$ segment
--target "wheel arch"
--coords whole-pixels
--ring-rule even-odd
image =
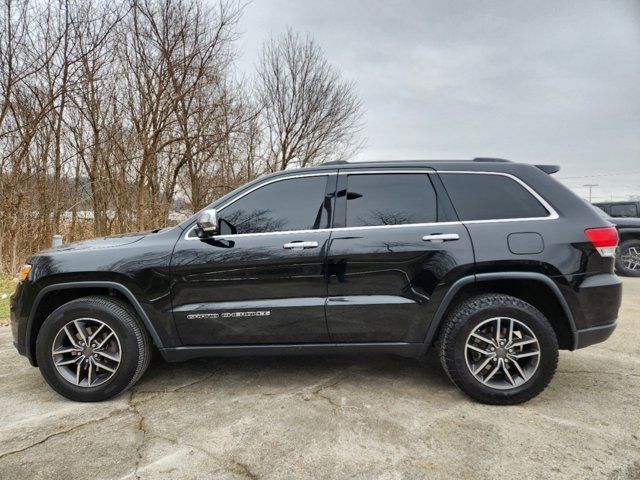
[[[554,329],[561,349],[574,350],[577,345],[577,331],[571,309],[554,281],[545,275],[534,272],[500,272],[472,275],[461,278],[452,285],[445,295],[430,323],[421,353],[424,354],[437,338],[440,330],[450,312],[457,305],[473,296],[488,293],[501,293],[513,296],[529,303],[540,310],[548,319]]]
[[[27,321],[25,344],[27,357],[32,366],[37,366],[35,351],[36,340],[40,329],[48,315],[57,308],[70,301],[79,298],[92,295],[101,295],[114,296],[126,302],[133,308],[157,347],[162,348],[163,344],[161,339],[145,311],[131,291],[125,286],[119,283],[110,281],[91,281],[89,282],[73,282],[50,285],[42,289],[36,296]]]

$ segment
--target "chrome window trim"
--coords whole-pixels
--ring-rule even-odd
[[[425,175],[438,173],[437,171],[430,167],[425,167],[421,169],[411,168],[413,169],[406,169],[400,168],[396,169],[374,170],[340,170],[338,174],[343,175],[371,174],[425,174]]]
[[[385,228],[422,227],[444,226],[448,226],[463,225],[463,222],[459,221],[449,221],[445,222],[414,223],[408,224],[386,225],[360,226],[348,227],[336,227],[331,229],[332,231],[359,230],[365,230]]]
[[[352,171],[346,170],[285,176],[267,181],[256,186],[229,201],[216,211],[220,211],[252,192],[267,185],[280,181],[298,178],[335,175],[378,174],[404,174],[408,173],[431,174],[465,174],[494,175],[507,177],[517,182],[539,201],[550,214],[545,217],[530,217],[507,219],[495,219],[460,221],[420,223],[393,225],[359,226],[353,227],[338,227],[323,229],[302,230],[250,233],[230,235],[218,235],[214,238],[225,239],[269,235],[299,234],[312,233],[324,233],[338,231],[365,230],[387,228],[425,227],[442,226],[452,226],[468,224],[496,223],[505,222],[553,220],[560,218],[555,209],[539,194],[525,182],[514,175],[503,172],[455,170],[450,171],[446,170],[438,171],[434,170],[429,167],[425,167],[421,169],[395,169]],[[200,240],[197,236],[189,237],[196,225],[195,224],[186,231],[184,240]]]
[[[216,209],[217,213],[221,211],[250,193],[268,185],[281,181],[299,178],[325,176],[337,175],[338,171],[333,171],[329,172],[324,172],[304,174],[294,175],[284,175],[281,177],[272,179],[259,184],[235,197],[220,207]],[[268,232],[241,234],[215,237],[220,238],[247,236],[262,235],[269,235],[285,233],[316,232],[329,229],[317,229],[315,230],[302,230],[294,231]],[[201,240],[197,236],[189,237],[190,233],[196,228],[195,222],[186,232],[184,238],[186,240]]]
[[[494,175],[507,177],[515,181],[528,191],[532,196],[538,200],[541,204],[549,213],[549,215],[544,217],[528,217],[504,219],[468,220],[466,221],[461,221],[465,224],[492,223],[504,222],[554,220],[559,219],[560,217],[556,210],[539,194],[525,182],[514,175],[503,172],[477,171],[446,171],[438,171],[439,174],[469,174],[490,175]]]

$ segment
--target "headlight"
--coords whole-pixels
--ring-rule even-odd
[[[19,274],[19,281],[23,281],[27,280],[30,272],[32,268],[32,266],[28,264],[26,264],[22,266],[22,267]]]

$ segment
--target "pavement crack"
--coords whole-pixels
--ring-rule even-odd
[[[332,383],[327,383],[321,384],[315,387],[311,392],[314,395],[316,395],[321,398],[328,402],[334,409],[338,409],[343,408],[341,404],[337,403],[329,396],[322,393],[324,391],[328,389],[336,387],[339,383],[345,379],[347,375],[343,375],[331,382]]]
[[[148,434],[150,438],[158,438],[166,441],[174,445],[179,446],[187,447],[204,454],[209,458],[213,460],[232,473],[239,474],[251,480],[258,480],[259,476],[253,472],[247,464],[236,460],[231,460],[231,466],[226,462],[218,457],[212,452],[207,450],[202,447],[167,436],[158,434]]]
[[[122,409],[118,409],[111,411],[108,415],[95,419],[90,420],[66,429],[54,432],[31,444],[25,447],[6,452],[0,454],[0,460],[8,456],[26,451],[32,448],[42,444],[53,438],[73,432],[83,427],[104,421],[116,415],[129,412],[130,408],[124,408]]]
[[[147,435],[146,425],[144,416],[137,406],[140,405],[133,402],[135,391],[132,389],[127,402],[129,410],[138,418],[137,429],[141,434],[141,439],[136,448],[136,461],[133,473],[136,479],[140,479],[139,470],[142,459],[142,452],[146,443]]]
[[[236,460],[232,460],[232,464],[238,468],[234,469],[240,474],[247,478],[251,480],[258,480],[259,476],[252,471],[247,464],[240,462]]]
[[[204,382],[210,379],[216,375],[216,372],[213,372],[200,379],[191,382],[176,388],[172,390],[168,390],[168,393],[174,393],[179,392],[185,389]]]

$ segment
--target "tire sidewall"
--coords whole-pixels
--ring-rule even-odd
[[[98,304],[86,305],[81,302],[71,302],[55,310],[45,321],[38,334],[36,346],[36,356],[41,373],[49,385],[57,392],[70,399],[80,401],[101,401],[115,396],[128,386],[136,371],[139,355],[138,346],[135,336],[130,334],[128,326],[119,318],[103,306]],[[94,318],[103,322],[109,326],[118,338],[121,350],[121,360],[114,376],[102,384],[95,387],[80,387],[72,384],[63,378],[58,372],[53,362],[51,351],[52,344],[57,334],[63,326],[72,321],[80,318]]]
[[[480,309],[467,316],[466,320],[460,323],[453,332],[454,340],[449,347],[454,349],[449,358],[453,358],[455,371],[458,378],[453,380],[470,395],[474,398],[481,401],[498,401],[508,403],[518,403],[529,397],[532,390],[536,390],[538,385],[546,386],[555,372],[557,362],[558,348],[555,333],[543,316],[535,311],[530,312],[525,309],[507,306],[494,306]],[[538,367],[534,375],[523,384],[513,389],[503,390],[492,388],[483,384],[475,378],[466,363],[465,354],[466,341],[471,332],[482,322],[495,317],[506,317],[515,319],[526,325],[538,339],[541,354]]]

